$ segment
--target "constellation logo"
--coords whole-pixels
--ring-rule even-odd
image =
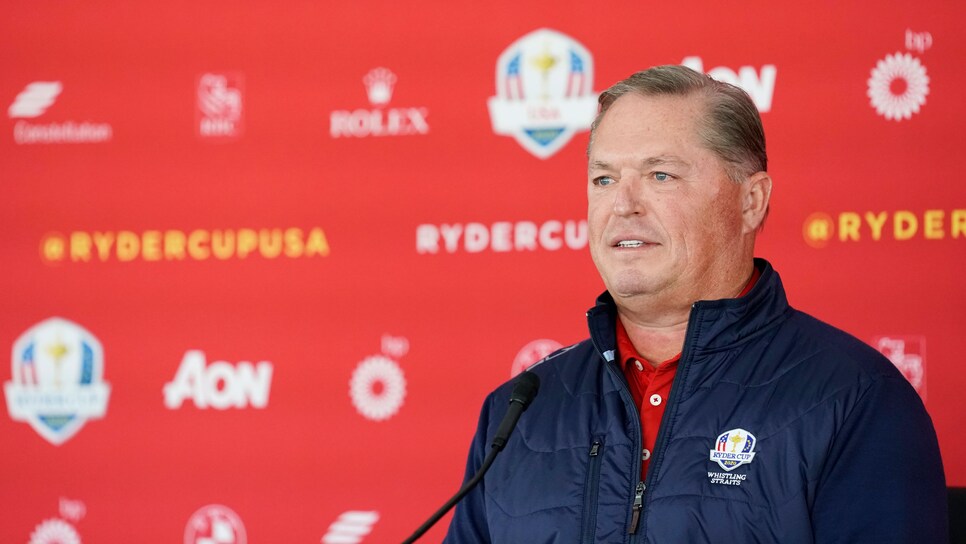
[[[16,97],[15,102],[8,108],[8,115],[12,118],[34,118],[43,114],[54,103],[56,98],[64,89],[60,81],[49,82],[39,81],[28,84],[24,90]]]
[[[207,139],[230,140],[238,139],[243,134],[243,78],[241,74],[235,73],[205,73],[199,77],[197,86],[196,111],[197,133],[200,138]]]
[[[889,359],[917,391],[925,402],[926,396],[925,363],[925,337],[908,335],[900,336],[893,335],[875,337],[872,342],[873,347]]]
[[[360,108],[352,111],[346,110],[337,110],[330,113],[330,134],[332,138],[351,137],[422,135],[428,134],[429,126],[427,121],[428,111],[425,107],[386,108],[392,97],[397,79],[396,75],[387,68],[377,67],[368,72],[363,79],[371,109]]]
[[[878,114],[889,120],[899,121],[911,119],[913,114],[917,114],[926,102],[930,81],[925,68],[918,59],[907,53],[896,52],[879,61],[872,70],[868,83],[868,95],[872,106]]]
[[[563,347],[561,343],[548,339],[539,339],[530,342],[523,347],[515,357],[511,367],[511,378],[514,377],[552,353]]]
[[[228,507],[215,504],[203,507],[194,513],[189,520],[185,530],[184,539],[184,544],[247,544],[247,538],[245,528],[239,516]]]
[[[106,412],[111,387],[103,381],[104,358],[100,341],[80,325],[64,319],[55,317],[43,321],[30,328],[15,341],[13,348],[12,371],[13,380],[4,384],[8,410],[12,419],[29,423],[45,440],[59,446],[77,433],[89,419],[103,418]]]
[[[329,526],[328,530],[321,540],[321,544],[356,544],[363,541],[364,537],[372,531],[374,525],[379,519],[379,513],[375,511],[346,511],[340,515],[338,519]]]
[[[593,90],[593,57],[583,45],[567,35],[554,30],[544,28],[533,31],[520,38],[504,50],[498,59],[496,70],[496,95],[487,101],[494,134],[514,137],[523,148],[540,159],[546,159],[561,149],[577,132],[589,130],[597,111],[597,97]]]
[[[760,70],[756,70],[753,66],[742,66],[736,70],[722,66],[716,67],[707,71],[707,75],[718,81],[738,86],[747,92],[760,112],[768,112],[771,108],[777,72],[776,66],[772,64],[767,64],[762,66]],[[682,60],[682,65],[697,71],[704,73],[704,67],[702,58],[698,56],[690,56]]]
[[[396,414],[402,406],[406,395],[406,381],[402,370],[396,360],[406,355],[410,349],[407,338],[382,335],[382,354],[368,356],[356,366],[350,381],[350,396],[353,404],[361,416],[373,421],[382,421],[390,418]]]
[[[86,121],[79,123],[72,121],[33,124],[24,120],[40,117],[52,106],[63,91],[63,84],[58,81],[39,81],[28,84],[17,96],[8,109],[8,116],[12,119],[19,119],[14,126],[14,141],[18,144],[98,143],[112,139],[112,126],[105,123],[94,123]]]
[[[59,501],[59,510],[60,518],[55,517],[46,519],[37,525],[31,534],[28,544],[81,544],[81,539],[77,529],[67,520],[77,523],[86,515],[86,507],[82,501],[66,499],[62,497]]]

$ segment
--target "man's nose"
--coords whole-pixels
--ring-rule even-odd
[[[643,200],[641,192],[641,185],[642,181],[636,176],[624,176],[618,184],[614,201],[614,214],[621,216],[638,214],[643,211]]]

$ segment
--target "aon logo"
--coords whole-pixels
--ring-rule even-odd
[[[761,113],[767,112],[771,110],[777,72],[776,65],[768,64],[762,66],[758,72],[751,66],[742,66],[736,70],[721,66],[709,69],[706,74],[717,80],[735,85],[740,87],[747,92]],[[698,56],[685,57],[681,64],[700,72],[705,72],[703,60]]]
[[[178,409],[186,399],[192,400],[197,408],[212,408],[220,410],[251,407],[261,409],[265,408],[268,403],[273,367],[270,362],[265,361],[254,364],[247,362],[239,362],[236,366],[224,361],[217,361],[207,364],[204,352],[197,350],[189,350],[185,354],[174,379],[164,386],[164,398],[165,406],[170,409]]]

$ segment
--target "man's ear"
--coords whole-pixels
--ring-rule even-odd
[[[761,229],[763,225],[768,212],[772,185],[772,181],[767,172],[760,171],[752,175],[743,183],[742,206],[742,215],[745,233],[750,233]]]

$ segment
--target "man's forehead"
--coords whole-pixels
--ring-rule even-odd
[[[635,93],[629,93],[616,99],[601,116],[588,145],[588,157],[592,159],[612,147],[620,147],[639,137],[656,140],[667,139],[667,143],[692,143],[698,139],[703,116],[705,112],[702,97],[695,95],[642,95]],[[665,150],[654,150],[653,156],[659,157],[664,155]],[[606,141],[604,146],[598,146],[602,141]],[[600,151],[600,147],[608,148]]]
[[[677,95],[644,95],[630,93],[618,98],[602,115],[595,131],[594,140],[601,134],[620,137],[637,133],[658,132],[662,135],[696,133],[706,112],[702,97],[694,95],[681,96]]]
[[[680,94],[643,94],[635,92],[629,92],[613,100],[601,119],[601,125],[608,119],[647,116],[660,118],[664,122],[671,118],[692,120],[704,116],[707,105],[707,98],[698,93]]]

